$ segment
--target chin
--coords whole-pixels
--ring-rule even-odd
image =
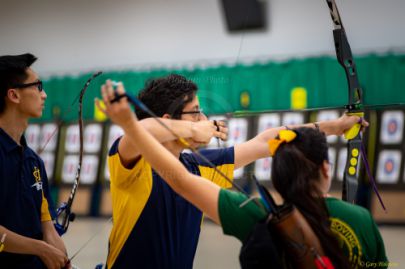
[[[40,112],[31,114],[30,117],[31,118],[38,118],[42,117],[43,113],[41,110]]]

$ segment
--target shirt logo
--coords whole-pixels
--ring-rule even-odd
[[[336,234],[338,238],[339,243],[343,249],[348,255],[352,268],[358,268],[363,263],[362,261],[363,255],[362,251],[362,247],[358,238],[356,234],[347,223],[337,218],[330,218],[331,224],[331,228],[332,232]]]
[[[41,179],[40,170],[36,167],[34,167],[33,175],[35,179],[35,181],[37,182],[30,186],[33,187],[35,187],[37,191],[43,190],[42,189],[42,183]]]

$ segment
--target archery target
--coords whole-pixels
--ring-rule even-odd
[[[55,154],[50,152],[45,151],[43,152],[42,152],[40,156],[44,163],[45,169],[49,180],[50,182],[52,178],[53,180],[53,174],[55,162]]]
[[[401,111],[385,111],[382,116],[380,136],[381,138],[381,143],[386,144],[397,144],[402,142],[403,131],[404,113]]]
[[[337,167],[337,171],[336,169],[337,174],[336,178],[340,181],[343,181],[343,177],[344,175],[346,162],[347,156],[347,150],[348,149],[344,148],[340,150],[338,154]]]
[[[29,124],[24,133],[25,138],[28,145],[32,150],[36,151],[39,149],[40,133],[40,125],[36,124]]]
[[[92,184],[96,181],[97,175],[98,170],[99,160],[98,156],[94,155],[86,155],[84,156],[83,157],[83,162],[81,170],[81,177],[80,179],[81,183],[86,184]]]
[[[84,136],[84,151],[88,153],[96,153],[100,151],[102,139],[102,126],[101,124],[97,124],[93,123],[95,124],[90,124],[85,127]]]
[[[304,122],[304,115],[301,113],[294,112],[284,113],[282,120],[282,125],[292,125],[303,124]]]
[[[66,131],[65,148],[66,152],[71,153],[78,153],[80,149],[80,140],[79,125],[77,124],[73,125],[68,126]]]
[[[109,131],[108,138],[108,142],[107,146],[109,150],[110,148],[115,141],[124,134],[124,132],[122,128],[117,125],[111,125]]]
[[[79,160],[79,156],[77,155],[66,155],[63,162],[62,175],[62,182],[65,183],[73,183],[74,181],[77,169],[78,162]]]
[[[398,182],[399,178],[401,162],[401,152],[398,150],[382,150],[379,155],[378,161],[377,172],[377,176],[376,181],[380,183],[387,184],[393,184]]]
[[[213,149],[225,147],[226,142],[221,140],[222,139],[218,139],[214,137],[210,140],[210,141],[207,146],[207,148]],[[215,120],[218,121],[225,121],[226,123],[226,117],[218,115],[214,116],[210,116],[208,119],[211,121]]]
[[[339,118],[339,112],[335,110],[326,110],[324,111],[320,111],[317,115],[317,121],[326,121],[335,119]],[[334,135],[331,135],[327,136],[327,142],[330,143],[336,143],[338,140],[338,136]]]
[[[258,122],[258,132],[256,133],[260,133],[267,129],[277,127],[279,127],[281,121],[280,116],[281,115],[273,113],[275,114],[264,114],[259,117]]]
[[[40,147],[44,149],[44,151],[52,151],[56,150],[58,134],[58,128],[57,124],[53,123],[47,123],[42,126],[41,132]]]
[[[328,151],[328,155],[330,167],[330,175],[333,180],[334,178],[335,172],[336,166],[337,168],[336,161],[336,150],[333,148],[329,148]]]
[[[229,130],[228,137],[229,137],[227,143],[226,143],[228,147],[231,146],[245,142],[247,138],[248,127],[248,123],[247,119],[241,118],[236,118],[238,119],[233,119],[229,120],[228,129]]]
[[[107,180],[105,181],[110,181],[110,175],[108,167],[108,163],[106,160],[104,167],[104,178]]]
[[[240,168],[239,168],[235,170],[234,171],[234,179],[238,179],[242,178],[244,170],[244,168],[242,167]]]
[[[98,157],[94,155],[85,155],[83,157],[81,170],[80,177],[80,182],[83,184],[91,184],[95,182],[97,176],[98,162]],[[64,159],[62,173],[62,183],[72,184],[75,180],[77,169],[79,161],[79,155],[67,155]]]
[[[272,158],[264,158],[257,160],[255,163],[255,168],[254,173],[257,179],[260,180],[268,180],[270,179],[271,167]]]

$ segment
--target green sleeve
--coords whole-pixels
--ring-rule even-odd
[[[248,202],[242,207],[239,206],[248,199],[245,195],[240,193],[224,189],[221,189],[219,196],[218,207],[218,211],[221,224],[224,234],[233,236],[237,238],[242,242],[247,237],[254,226],[257,222],[265,218],[266,218],[267,214],[260,199],[255,199],[263,206],[261,207],[252,200]]]
[[[378,268],[388,268],[388,260],[386,255],[384,243],[378,228],[370,213],[370,217],[372,224],[372,229],[374,234],[376,247],[376,261],[375,261],[378,265],[377,269]]]

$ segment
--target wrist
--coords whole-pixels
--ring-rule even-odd
[[[326,121],[316,122],[319,127],[319,131],[324,132],[326,136],[335,134],[335,127],[337,123],[336,120],[328,120],[330,121]]]
[[[35,240],[34,238],[33,242],[34,241],[31,245],[32,247],[27,254],[31,254],[36,256],[41,257],[44,255],[45,255],[46,251],[43,250],[47,247],[47,243],[41,240]]]
[[[195,138],[198,132],[198,130],[196,129],[198,129],[195,123],[195,122],[190,121],[190,122],[191,138]]]

